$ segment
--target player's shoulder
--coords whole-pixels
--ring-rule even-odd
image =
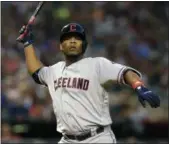
[[[101,61],[107,58],[101,57],[85,57],[87,58],[83,58],[81,62],[88,63],[92,64],[93,63],[97,63],[95,62]]]
[[[104,65],[102,66],[106,65],[110,65],[116,63],[112,61],[111,61],[108,59],[104,57],[87,57],[89,58],[84,58],[83,60],[84,64],[88,64],[89,67],[89,65],[99,67],[97,66]]]
[[[94,57],[93,60],[97,63],[116,63],[112,61],[107,58],[103,57]]]
[[[103,57],[86,57],[88,58],[84,58],[84,60],[89,61],[100,61],[109,60],[107,58]]]
[[[93,59],[96,61],[100,61],[109,60],[107,58],[103,57],[94,57]]]
[[[63,66],[65,62],[64,61],[60,61],[54,64],[49,66],[49,68],[54,69],[55,68],[59,68]]]

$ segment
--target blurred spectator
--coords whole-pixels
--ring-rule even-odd
[[[2,125],[1,138],[3,142],[8,142],[14,140],[19,140],[20,138],[20,136],[16,135],[12,132],[12,127],[7,123],[3,123]]]

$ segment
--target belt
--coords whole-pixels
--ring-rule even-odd
[[[74,140],[82,141],[93,136],[94,136],[92,133],[92,131],[89,131],[85,133],[80,135],[64,135],[65,138],[68,138]],[[104,127],[100,127],[95,130],[95,135],[98,134],[104,131]]]

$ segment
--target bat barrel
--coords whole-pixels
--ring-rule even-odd
[[[38,14],[44,3],[42,0],[41,3],[40,1],[36,9],[29,20],[28,25],[33,24],[35,20],[35,19]]]
[[[32,16],[36,17],[38,14],[44,3],[44,1],[43,1],[39,2],[39,3],[37,7]]]

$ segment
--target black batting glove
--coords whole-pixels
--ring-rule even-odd
[[[33,44],[34,40],[34,36],[32,32],[32,26],[31,25],[25,26],[27,25],[23,25],[19,32],[20,35],[19,36],[17,39],[17,41],[23,44],[25,48],[26,47],[29,46],[31,44]]]

